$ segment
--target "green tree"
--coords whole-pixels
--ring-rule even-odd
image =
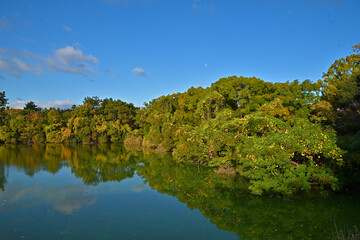
[[[25,115],[30,113],[31,112],[35,111],[39,111],[42,109],[38,107],[35,103],[36,102],[30,101],[28,102],[27,102],[24,108],[24,113]]]
[[[329,101],[335,108],[342,107],[346,107],[350,105],[358,105],[359,103],[354,103],[359,96],[359,92],[360,56],[360,44],[356,44],[353,48],[352,54],[343,58],[336,60],[330,67],[327,72],[323,74],[324,85],[323,88],[323,93],[325,100]]]
[[[84,106],[86,104],[87,104],[94,108],[99,107],[101,102],[102,101],[98,98],[100,97],[94,96],[92,97],[85,97],[85,99],[83,101]]]
[[[0,111],[4,110],[8,102],[8,98],[7,100],[6,95],[4,91],[2,92],[0,92]]]
[[[3,125],[6,114],[5,115],[4,110],[8,102],[8,98],[7,100],[6,95],[4,91],[2,92],[0,92],[0,126]]]
[[[350,134],[360,130],[360,57],[360,43],[354,46],[351,54],[343,58],[336,60],[330,67],[327,72],[323,74],[323,100],[328,101],[338,113],[339,117],[336,123],[336,127],[340,133],[345,134],[345,133]]]

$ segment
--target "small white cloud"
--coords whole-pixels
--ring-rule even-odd
[[[42,69],[34,67],[16,58],[13,61],[17,66],[20,70],[25,71],[33,72],[38,74],[42,73]]]
[[[32,72],[37,74],[41,74],[46,70],[55,71],[59,71],[74,74],[78,74],[87,77],[87,72],[94,72],[93,64],[98,64],[99,60],[94,56],[90,54],[88,55],[84,54],[80,49],[75,48],[72,46],[67,46],[63,48],[57,49],[52,56],[42,56],[27,50],[21,52],[19,51],[6,48],[0,48],[0,71],[19,78],[23,72]]]
[[[66,46],[66,47],[56,50],[55,53],[56,57],[64,64],[69,65],[75,62],[76,61],[80,61],[92,63],[96,64],[98,63],[98,59],[92,55],[84,55],[81,50],[75,49],[74,47],[70,46]]]
[[[63,28],[63,30],[70,32],[72,32],[72,29],[69,27],[64,25]]]
[[[21,55],[22,57],[26,58],[30,58],[44,60],[44,57],[35,53],[31,52],[27,50],[24,50]]]
[[[145,76],[147,74],[143,68],[137,67],[132,70],[132,72],[136,75]]]
[[[42,108],[48,108],[46,109],[53,108],[68,109],[72,107],[75,103],[73,101],[69,100],[56,100],[58,101],[41,102],[37,103],[38,106]]]
[[[11,59],[0,56],[0,71],[2,71],[6,73],[19,78],[24,71],[33,72],[38,74],[42,73],[42,69],[40,68],[35,67],[20,60],[16,58]]]
[[[25,101],[21,100],[17,100],[14,102],[10,102],[8,103],[8,107],[14,109],[23,109],[25,107],[26,103]]]
[[[69,100],[56,100],[58,101],[39,102],[35,102],[35,104],[39,107],[44,109],[45,108],[49,109],[50,108],[68,109],[72,107],[75,103],[73,101]],[[10,108],[15,109],[23,109],[28,101],[24,101],[23,99],[18,99],[14,102],[10,102],[8,105]]]
[[[204,67],[207,67],[208,65],[209,64],[204,64]]]
[[[93,69],[90,67],[88,67],[81,63],[79,63],[75,65],[69,66],[71,65],[61,64],[57,62],[57,61],[52,58],[48,58],[47,61],[47,63],[50,68],[54,70],[72,74],[77,74],[87,77],[87,72],[91,72]]]
[[[47,65],[54,70],[60,71],[73,74],[78,74],[87,77],[87,72],[94,71],[90,64],[96,64],[99,62],[97,58],[92,55],[85,55],[82,51],[71,46],[66,46],[66,47],[56,50],[54,56],[49,57],[45,60]]]

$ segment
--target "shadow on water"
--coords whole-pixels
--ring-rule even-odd
[[[186,164],[175,163],[169,154],[148,154],[126,151],[122,145],[112,144],[90,145],[47,145],[23,146],[5,145],[0,145],[0,188],[5,192],[7,187],[7,168],[15,168],[31,177],[42,170],[55,174],[65,166],[70,168],[73,175],[82,180],[85,185],[97,185],[104,182],[119,182],[137,175],[144,179],[152,189],[156,189],[157,192],[175,197],[191,209],[197,209],[207,218],[220,229],[237,234],[240,239],[327,239],[332,237],[334,233],[334,222],[346,229],[352,229],[354,225],[360,226],[360,195],[349,195],[334,193],[318,190],[306,194],[300,193],[290,198],[285,198],[278,196],[256,196],[249,194],[247,182],[238,176],[234,175],[218,175],[210,168]]]

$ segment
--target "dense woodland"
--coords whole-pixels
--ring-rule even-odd
[[[0,141],[4,143],[86,143],[125,142],[126,146],[146,147],[160,151],[171,151],[178,162],[188,162],[208,165],[239,174],[249,180],[251,192],[258,194],[269,191],[289,194],[298,190],[308,191],[312,186],[320,186],[337,190],[350,188],[359,183],[360,145],[360,44],[357,44],[349,55],[334,62],[320,80],[313,82],[309,80],[280,83],[266,82],[255,77],[238,77],[234,76],[220,79],[207,88],[190,88],[186,92],[162,96],[149,102],[142,108],[137,108],[133,104],[113,99],[100,99],[96,97],[86,97],[81,105],[64,110],[56,109],[41,109],[33,102],[28,102],[23,110],[7,108],[6,92],[0,92]]]

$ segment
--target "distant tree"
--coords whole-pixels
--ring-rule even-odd
[[[0,110],[4,110],[6,105],[7,105],[8,101],[8,98],[7,100],[6,95],[4,91],[2,92],[0,92]]]
[[[95,96],[91,97],[85,97],[83,101],[84,106],[86,104],[87,104],[91,106],[92,107],[98,107],[100,106],[101,100],[100,101],[99,97]]]
[[[28,113],[34,111],[39,111],[42,109],[36,105],[35,102],[31,101],[30,101],[27,103],[26,104],[24,108],[25,112]]]
[[[5,108],[8,100],[6,97],[4,90],[3,92],[0,92],[0,126],[3,125],[4,120],[6,115],[4,111]]]

